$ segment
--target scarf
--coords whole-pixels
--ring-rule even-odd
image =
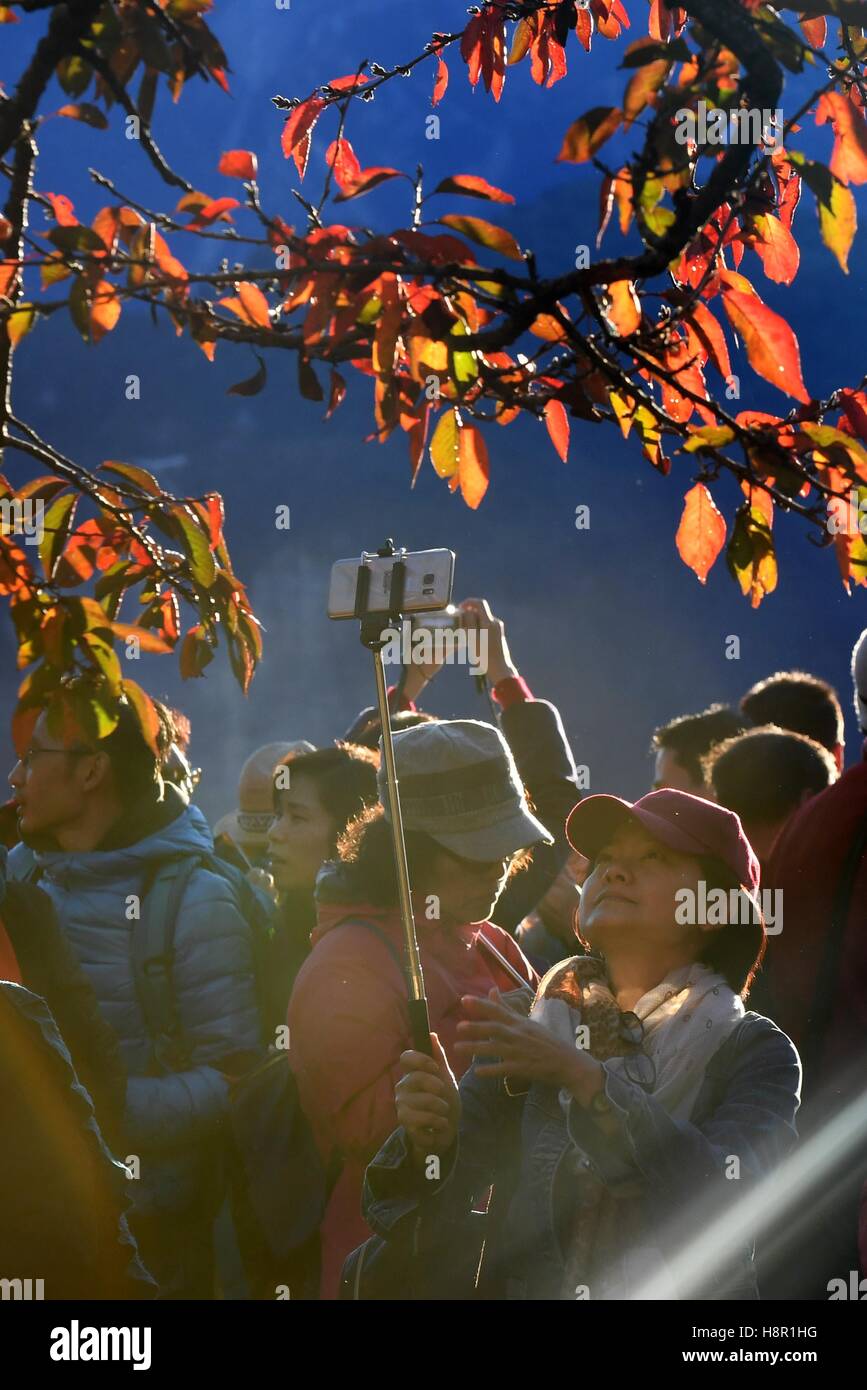
[[[639,999],[631,1016],[620,1009],[611,989],[604,962],[595,957],[576,957],[554,968],[541,983],[530,1015],[571,1045],[583,1045],[597,1061],[610,1063],[609,1070],[626,1080],[642,1085],[673,1119],[689,1120],[712,1056],[744,1015],[743,1002],[720,975],[699,962],[675,970]],[[624,1185],[615,1195],[581,1164],[580,1154],[574,1168],[575,1212],[567,1255],[562,1297],[576,1298],[576,1290],[587,1288],[594,1299],[627,1298],[652,1273],[657,1279],[665,1261],[657,1246],[648,1241],[639,1224],[642,1183]],[[561,1091],[559,1100],[565,1111],[570,1102],[569,1092]],[[586,1025],[587,1038],[577,1029]],[[671,1297],[678,1297],[672,1284]]]

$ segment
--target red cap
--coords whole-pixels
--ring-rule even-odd
[[[758,889],[760,874],[759,861],[746,836],[737,814],[715,803],[682,791],[666,788],[651,792],[634,803],[609,795],[592,795],[574,807],[567,820],[566,835],[573,849],[592,860],[623,824],[637,823],[656,839],[673,850],[687,854],[712,856],[728,867],[748,893],[754,897]]]

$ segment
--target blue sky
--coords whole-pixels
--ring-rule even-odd
[[[425,464],[412,492],[403,437],[381,446],[362,443],[373,421],[370,383],[358,377],[343,408],[325,425],[321,407],[300,399],[289,354],[273,354],[266,391],[251,401],[224,394],[256,367],[248,349],[221,347],[211,366],[194,346],[127,310],[117,330],[96,349],[87,348],[66,320],[42,325],[18,350],[16,407],[63,451],[91,466],[111,457],[149,465],[179,492],[218,488],[226,498],[232,557],[267,628],[265,661],[245,701],[220,657],[200,682],[181,683],[170,657],[142,663],[145,683],[186,708],[194,724],[194,757],[205,767],[202,802],[214,816],[231,805],[238,766],[247,752],[266,739],[307,737],[320,744],[340,733],[372,695],[370,673],[352,625],[327,623],[324,607],[331,561],[378,545],[387,533],[413,548],[448,545],[457,551],[456,596],[484,593],[506,621],[514,655],[536,693],[558,703],[593,790],[638,795],[649,781],[647,745],[654,724],[717,699],[735,699],[757,678],[781,667],[804,666],[838,683],[849,717],[850,757],[858,756],[847,672],[850,645],[867,620],[864,590],[846,597],[831,552],[819,553],[798,521],[777,520],[781,586],[753,612],[719,560],[704,589],[677,557],[673,538],[694,467],[680,459],[664,480],[612,429],[573,422],[569,463],[560,463],[543,429],[531,421],[488,431],[492,484],[479,512],[470,513]],[[589,57],[570,38],[568,77],[549,91],[534,86],[526,63],[511,69],[498,107],[452,55],[450,88],[440,107],[440,140],[426,140],[433,67],[386,84],[371,104],[356,103],[347,132],[363,165],[424,166],[429,188],[447,173],[477,173],[517,195],[518,204],[493,211],[462,199],[465,211],[492,216],[535,252],[543,274],[571,265],[575,246],[596,237],[598,174],[554,161],[567,125],[591,106],[618,103],[625,79],[617,67],[627,42],[646,33],[645,0],[628,0],[633,32],[613,44],[597,39]],[[294,0],[286,12],[269,0],[219,1],[211,21],[230,55],[232,96],[191,81],[177,109],[160,93],[154,131],[170,162],[194,184],[218,196],[238,188],[214,172],[221,151],[240,146],[258,151],[265,206],[301,227],[297,174],[278,149],[281,121],[270,96],[305,96],[318,83],[354,70],[362,56],[389,65],[416,55],[433,31],[461,28],[467,7],[452,0],[421,6],[406,0]],[[771,285],[751,251],[742,266],[767,302],[788,316],[800,338],[805,380],[815,396],[858,381],[864,371],[865,237],[858,236],[846,278],[819,239],[813,196],[805,192],[794,223],[804,262],[793,287]],[[42,131],[39,189],[69,192],[83,221],[106,201],[82,171],[94,165],[140,201],[171,209],[173,196],[118,128],[104,133],[58,119]],[[407,185],[396,183],[335,211],[334,218],[388,230],[408,221]],[[486,717],[464,673],[448,672],[432,689],[428,706],[441,714]],[[29,21],[0,28],[0,77],[9,89],[21,65],[25,37],[42,27]],[[743,407],[784,412],[792,403],[743,368]],[[319,193],[323,151],[337,129],[332,111],[317,129],[304,196]],[[799,147],[827,162],[832,135],[808,122]],[[819,81],[815,72],[787,87],[784,114]],[[739,498],[735,484],[722,481],[715,495],[730,522]],[[128,373],[141,375],[142,400],[129,403],[122,389]],[[611,162],[629,153],[639,132],[611,144]],[[274,529],[274,508],[291,506],[291,530]],[[575,530],[575,508],[590,505],[590,530]],[[612,253],[629,246],[612,227],[603,248]],[[726,638],[740,636],[741,660],[725,659]],[[27,462],[9,457],[6,472],[23,478]],[[12,681],[5,682],[4,711],[12,705]]]

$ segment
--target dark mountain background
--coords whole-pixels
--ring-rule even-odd
[[[372,673],[353,624],[330,623],[324,613],[332,560],[377,547],[388,534],[411,549],[446,545],[457,551],[456,596],[485,595],[505,621],[513,653],[534,691],[560,705],[579,762],[589,766],[592,789],[638,796],[650,782],[648,743],[654,725],[715,700],[735,701],[753,681],[779,668],[804,667],[836,683],[845,701],[850,762],[859,752],[848,671],[850,647],[867,620],[863,591],[845,595],[832,551],[816,549],[800,521],[777,517],[780,587],[753,612],[719,560],[704,589],[678,558],[673,539],[695,465],[681,458],[663,479],[615,429],[573,422],[569,463],[560,463],[543,428],[530,421],[488,430],[492,485],[478,513],[470,512],[425,463],[412,492],[404,436],[380,446],[362,442],[373,425],[370,381],[351,378],[348,400],[327,425],[320,407],[299,398],[291,355],[272,353],[266,391],[254,400],[226,396],[227,387],[256,370],[249,349],[220,347],[213,365],[188,341],[177,342],[169,324],[126,309],[118,329],[97,348],[87,348],[64,315],[40,326],[17,352],[16,409],[66,453],[91,467],[112,457],[149,466],[175,491],[194,495],[215,487],[225,495],[231,555],[266,629],[264,662],[245,700],[220,654],[201,681],[181,682],[173,658],[144,658],[135,676],[190,714],[194,760],[205,769],[199,799],[213,818],[232,806],[238,770],[246,754],[267,739],[306,737],[321,745],[336,737],[373,696]],[[453,171],[479,174],[517,195],[514,208],[443,198],[441,211],[461,209],[499,221],[536,252],[543,275],[573,263],[576,245],[594,242],[598,215],[598,174],[554,161],[567,125],[593,105],[618,103],[625,78],[617,69],[627,42],[647,32],[644,0],[628,0],[633,30],[614,45],[597,37],[589,58],[570,36],[568,77],[547,92],[532,84],[527,63],[509,70],[501,104],[468,85],[465,68],[452,52],[450,89],[439,107],[440,139],[425,139],[434,69],[427,65],[352,111],[347,132],[363,165],[425,166],[427,187]],[[418,54],[433,31],[462,28],[467,8],[451,0],[423,7],[400,0],[294,0],[286,11],[270,0],[220,1],[210,19],[230,54],[232,96],[192,81],[175,109],[160,91],[154,132],[173,166],[216,197],[241,188],[214,172],[222,150],[257,149],[264,206],[304,228],[296,171],[279,153],[280,115],[269,102],[273,94],[306,96],[314,85],[354,70],[363,56],[390,65]],[[766,301],[788,316],[800,338],[805,381],[815,397],[860,381],[864,368],[866,237],[857,239],[846,278],[820,241],[813,197],[805,192],[794,226],[804,258],[801,273],[789,289],[771,284],[751,251],[742,265]],[[113,178],[125,194],[165,210],[175,201],[121,127],[102,133],[60,119],[44,126],[38,187],[71,195],[81,220],[90,220],[107,199],[86,178],[88,164]],[[332,212],[332,218],[387,230],[409,219],[409,185],[397,182]],[[430,688],[427,706],[439,714],[486,717],[487,708],[462,670],[450,670]],[[10,90],[39,23],[0,26],[0,76]],[[738,352],[743,407],[784,412],[793,403],[754,377]],[[304,192],[315,199],[321,186],[324,149],[337,131],[331,112],[316,131]],[[815,69],[787,82],[785,117],[822,81]],[[832,136],[807,121],[800,141],[809,155],[828,161]],[[727,479],[714,492],[730,522],[741,494]],[[643,137],[638,129],[610,146],[614,168]],[[2,716],[13,708],[16,674],[7,655]],[[9,453],[5,467],[12,480],[31,475],[28,461]],[[178,240],[177,253],[190,265],[201,263],[201,251]],[[125,380],[140,375],[141,400],[125,400]],[[275,507],[291,508],[290,530],[275,529]],[[574,527],[578,504],[590,505],[590,530]],[[740,660],[726,660],[726,639],[740,638]],[[629,246],[612,226],[604,249]]]

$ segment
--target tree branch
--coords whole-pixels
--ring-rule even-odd
[[[46,33],[38,44],[30,64],[22,76],[13,95],[0,103],[0,156],[4,155],[17,138],[25,122],[33,118],[43,94],[58,64],[88,33],[101,7],[102,0],[67,0],[55,8]]]

